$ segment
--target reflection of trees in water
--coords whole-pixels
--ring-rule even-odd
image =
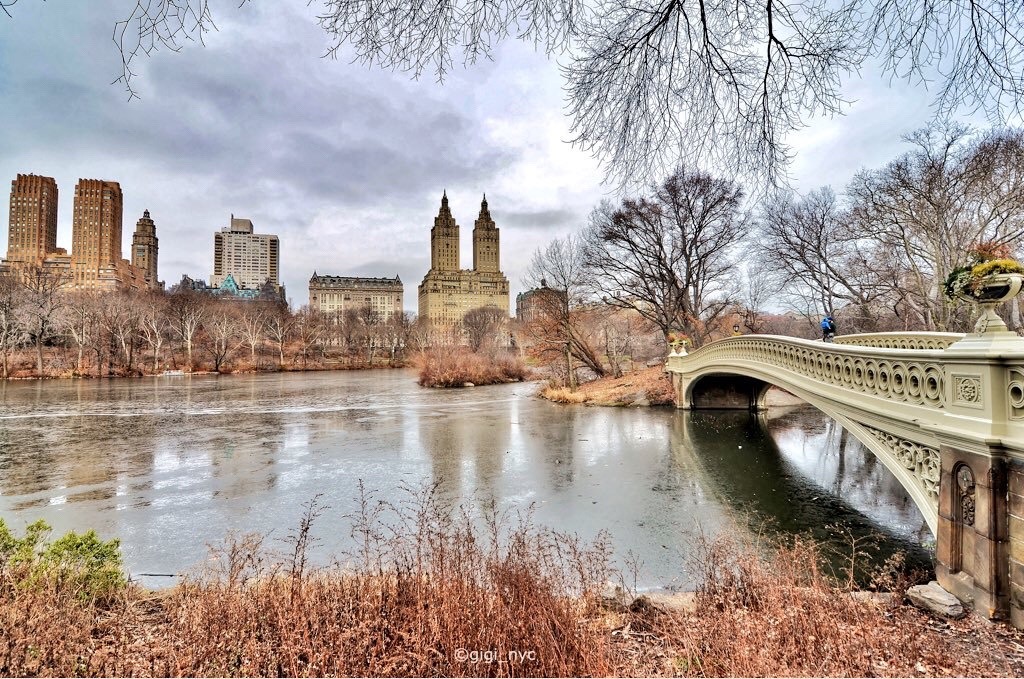
[[[728,505],[738,510],[754,530],[767,530],[779,536],[804,533],[821,542],[843,548],[850,538],[875,542],[875,564],[896,552],[906,552],[910,565],[930,569],[932,555],[919,545],[912,530],[899,533],[899,527],[887,525],[873,509],[881,507],[917,511],[911,500],[884,466],[868,460],[874,456],[817,411],[791,412],[770,420],[741,411],[679,413],[686,421],[676,427],[685,435],[700,466],[702,475]],[[785,455],[773,439],[788,433],[800,439],[812,458],[815,453],[829,464],[815,463],[815,469],[805,470]],[[866,497],[872,499],[868,507],[854,505]]]
[[[786,413],[784,417],[766,417],[766,424],[775,442],[798,439],[802,442],[804,458],[816,461],[812,476],[822,486],[862,508],[873,508],[881,511],[897,509],[901,524],[917,523],[919,533],[926,529],[926,523],[907,492],[896,478],[867,447],[838,423],[812,407],[805,406]],[[786,457],[789,451],[782,449],[781,453]]]

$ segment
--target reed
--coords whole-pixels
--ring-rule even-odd
[[[668,610],[641,597],[625,610],[608,608],[598,593],[614,574],[607,536],[590,541],[534,525],[529,513],[500,513],[492,504],[473,509],[453,508],[432,488],[407,490],[401,501],[384,500],[360,488],[359,508],[346,525],[325,527],[349,531],[356,547],[334,564],[312,566],[315,527],[327,523],[317,499],[309,503],[284,552],[273,552],[255,534],[229,540],[205,568],[170,590],[152,593],[119,579],[107,579],[83,597],[85,573],[108,573],[109,552],[92,561],[52,561],[31,577],[41,558],[12,558],[16,550],[0,549],[0,674],[7,676],[713,676],[1021,676],[1020,633],[973,619],[941,623],[896,601],[887,606],[853,597],[844,582],[819,568],[818,547],[802,540],[768,554],[725,538],[699,541],[689,565],[700,579],[695,611]],[[31,553],[41,556],[49,546],[39,541]],[[99,554],[92,546],[75,554]]]

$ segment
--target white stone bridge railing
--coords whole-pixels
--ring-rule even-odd
[[[977,436],[1008,438],[1007,443],[1024,457],[1024,340],[1003,346],[967,341],[971,336],[942,333],[882,333],[875,336],[857,335],[842,337],[833,343],[779,336],[749,335],[718,340],[687,354],[669,354],[665,370],[680,378],[678,387],[689,387],[677,393],[679,407],[702,407],[693,401],[692,386],[708,375],[742,375],[789,390],[824,397],[849,410],[862,410],[919,426],[963,428]]]
[[[854,334],[836,337],[834,343],[844,345],[862,346],[891,349],[904,349],[929,350],[944,349],[965,338],[966,334],[958,333],[923,332],[886,332],[884,333],[874,333]]]

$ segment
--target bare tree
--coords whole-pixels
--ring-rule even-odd
[[[207,348],[214,363],[214,370],[219,372],[231,353],[238,346],[239,314],[235,304],[230,301],[221,299],[216,301],[211,304],[204,324],[209,340]]]
[[[315,351],[321,346],[325,333],[324,322],[319,313],[305,306],[294,315],[294,335],[299,345],[299,354],[304,368],[307,363],[308,354]]]
[[[966,313],[942,294],[942,283],[950,271],[963,261],[971,245],[984,240],[1017,245],[1024,233],[1024,131],[997,131],[981,137],[972,137],[965,126],[933,125],[912,134],[906,139],[916,147],[882,169],[859,173],[848,188],[859,234],[875,243],[873,266],[888,273],[894,307],[911,316],[911,325],[928,330],[955,330],[966,325]]]
[[[11,350],[20,344],[24,337],[24,330],[17,316],[17,308],[20,302],[20,287],[14,275],[0,273],[0,378],[7,379],[9,375],[9,365],[8,361]]]
[[[765,172],[769,181],[779,180],[790,153],[785,136],[818,115],[839,113],[845,106],[840,81],[867,66],[879,65],[883,75],[900,81],[933,83],[937,111],[945,114],[962,106],[986,111],[996,122],[1021,112],[1024,90],[1024,23],[1017,0],[736,0],[639,0],[635,1],[553,0],[482,2],[467,0],[420,4],[399,0],[324,0],[318,19],[332,43],[327,53],[419,76],[430,71],[439,81],[454,67],[492,58],[498,45],[507,38],[527,41],[562,59],[576,144],[593,151],[612,175],[622,180],[651,179],[681,162],[705,162],[736,174]],[[134,97],[132,64],[138,56],[162,48],[177,51],[188,39],[199,42],[214,25],[207,0],[138,0],[128,15],[116,24],[113,37],[123,59],[120,80]]]
[[[169,295],[167,309],[169,322],[173,331],[181,341],[186,351],[186,365],[188,373],[194,370],[193,352],[196,336],[202,325],[207,312],[207,300],[202,294],[189,290],[181,289]]]
[[[143,303],[143,309],[140,319],[140,336],[153,353],[153,374],[157,374],[159,370],[161,349],[170,330],[170,324],[168,320],[168,309],[167,296],[160,292],[148,294]]]
[[[265,304],[258,302],[246,304],[241,313],[239,320],[239,330],[243,345],[250,349],[250,364],[256,368],[256,352],[262,346],[266,336],[267,309]]]
[[[530,317],[524,319],[524,330],[533,342],[539,344],[541,352],[560,353],[565,359],[568,385],[572,390],[577,386],[573,361],[578,361],[599,377],[605,376],[606,371],[595,348],[596,341],[585,321],[588,309],[593,306],[585,260],[585,245],[579,236],[571,235],[554,241],[545,248],[536,250],[526,274],[526,284],[534,289],[529,292]]]
[[[770,301],[778,295],[783,285],[780,279],[766,262],[758,250],[752,248],[749,252],[752,256],[744,275],[744,283],[740,297],[741,305],[737,310],[738,315],[742,318],[743,325],[750,333],[763,333],[767,330],[766,307]]]
[[[76,374],[83,374],[84,355],[87,348],[91,347],[95,337],[98,332],[99,304],[96,293],[91,291],[76,291],[68,295],[68,304],[62,316],[61,325],[65,334],[69,336],[77,347]]]
[[[399,364],[400,357],[404,357],[406,351],[411,348],[418,350],[423,348],[416,342],[416,326],[414,316],[403,312],[395,312],[386,319],[382,329],[382,335],[384,339],[384,345],[389,353],[389,365],[394,366]]]
[[[35,345],[36,353],[36,372],[39,377],[43,377],[43,345],[55,335],[60,314],[66,303],[65,296],[61,290],[66,280],[66,276],[59,272],[47,270],[40,266],[31,266],[23,269],[20,273],[20,281],[22,289],[22,302],[19,306],[19,315],[23,326]]]
[[[287,342],[292,338],[294,319],[288,308],[283,305],[275,305],[270,309],[266,324],[266,328],[269,338],[277,344],[279,361],[278,365],[279,371],[284,369],[284,353]]]
[[[105,293],[98,297],[99,307],[99,320],[102,328],[109,340],[110,345],[109,358],[109,369],[111,373],[117,368],[118,356],[121,360],[120,367],[130,374],[134,368],[134,356],[142,314],[142,310],[136,294],[123,291]]]
[[[502,334],[507,334],[507,325],[508,317],[507,313],[498,307],[490,306],[485,306],[468,310],[463,317],[461,324],[469,343],[470,349],[474,352],[479,352],[484,348],[497,346]]]
[[[853,218],[838,202],[830,188],[821,188],[800,199],[792,195],[778,196],[764,207],[757,252],[762,256],[764,269],[758,279],[776,278],[781,284],[786,296],[799,299],[798,308],[806,308],[809,302],[817,315],[835,313],[841,307],[855,307],[862,310],[857,316],[869,322],[870,313],[863,310],[888,290],[886,278],[880,267],[868,263],[877,261],[871,245],[853,225]]]
[[[611,305],[635,310],[658,327],[666,337],[673,330],[685,330],[697,346],[710,337],[710,328],[731,305],[738,276],[736,254],[751,225],[751,220],[742,208],[743,192],[734,182],[713,177],[702,172],[680,168],[644,197],[623,200],[618,208],[606,202],[593,211],[586,236],[586,258],[596,286]]]

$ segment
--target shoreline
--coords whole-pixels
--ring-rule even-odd
[[[126,375],[56,375],[32,376],[0,378],[0,384],[8,382],[17,382],[71,380],[123,380],[153,378],[169,378],[203,376],[222,376],[285,373],[324,372],[370,370],[394,370],[411,369],[412,365],[406,362],[401,365],[361,365],[339,366],[303,367],[293,367],[266,369],[178,372],[146,373]]]

